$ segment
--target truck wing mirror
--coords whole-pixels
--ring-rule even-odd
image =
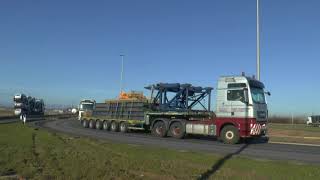
[[[249,99],[248,90],[247,88],[244,88],[244,103],[247,104],[249,103]]]
[[[269,96],[271,96],[271,94],[268,90],[267,92],[264,92]]]

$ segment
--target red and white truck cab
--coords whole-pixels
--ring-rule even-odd
[[[224,142],[229,143],[237,143],[241,138],[256,137],[266,136],[267,128],[268,111],[266,99],[265,94],[271,95],[269,92],[264,92],[264,84],[254,78],[243,76],[224,76],[219,78],[217,87],[216,102],[216,112],[215,110],[216,117],[214,120],[214,124],[216,127],[216,136],[220,137]]]

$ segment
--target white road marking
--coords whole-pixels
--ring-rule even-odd
[[[300,143],[296,143],[284,142],[270,141],[269,142],[269,143],[274,144],[279,144],[294,145],[309,146],[320,147],[320,145],[316,144],[312,144]]]
[[[320,139],[320,137],[304,137],[304,139]]]
[[[320,139],[320,137],[310,137],[298,136],[294,136],[280,135],[277,136],[269,135],[269,137],[281,137],[292,138],[296,138],[311,139],[316,139],[316,140]]]

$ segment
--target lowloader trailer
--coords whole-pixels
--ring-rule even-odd
[[[153,84],[144,88],[151,91],[149,98],[144,97],[142,93],[133,92],[131,93],[121,93],[119,99],[109,100],[103,103],[96,103],[92,111],[86,111],[82,113],[79,119],[83,127],[88,128],[126,133],[130,130],[144,130],[149,131],[154,135],[160,137],[171,136],[175,138],[182,138],[188,134],[193,134],[209,136],[215,136],[227,144],[234,144],[239,143],[241,139],[256,137],[266,140],[268,111],[265,94],[271,95],[264,91],[264,84],[254,78],[248,77],[244,76],[225,76],[219,78],[216,93],[216,108],[215,112],[211,111],[211,96],[213,88],[209,87],[197,87],[190,84],[168,83],[163,83]]]

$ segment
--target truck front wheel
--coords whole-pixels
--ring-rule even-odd
[[[163,121],[157,121],[153,126],[152,130],[152,134],[159,137],[165,137],[167,134],[167,130],[165,125]]]
[[[239,142],[240,138],[238,129],[231,125],[228,125],[224,127],[221,132],[221,139],[222,139],[224,143],[229,144],[235,144]]]

